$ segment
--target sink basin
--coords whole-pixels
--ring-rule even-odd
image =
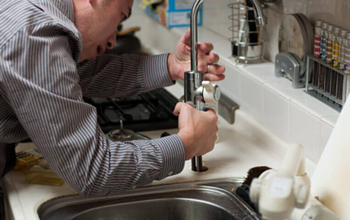
[[[230,191],[235,188],[241,185],[244,180],[240,178],[228,178],[224,179],[210,180],[187,183],[182,183],[138,188],[121,195],[96,198],[87,198],[77,195],[58,198],[49,201],[40,206],[38,210],[40,220],[85,220],[89,219],[108,220],[159,220],[163,219],[170,220],[193,220],[197,219],[204,220],[251,220],[260,219],[258,215],[253,211],[237,196]]]

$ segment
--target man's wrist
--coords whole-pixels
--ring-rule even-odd
[[[169,136],[153,140],[159,148],[160,151],[163,159],[163,167],[161,171],[156,179],[159,180],[171,175],[174,175],[180,173],[183,169],[185,161],[185,151],[182,140],[179,135],[171,135]]]
[[[172,81],[175,81],[180,78],[178,76],[177,78],[176,71],[174,70],[175,60],[175,56],[174,58],[175,54],[174,53],[170,53],[168,56],[167,63],[169,77],[170,77]]]
[[[181,139],[184,147],[185,155],[185,160],[191,159],[195,153],[191,152],[191,148],[193,140],[188,133],[180,131],[178,134],[178,135]]]

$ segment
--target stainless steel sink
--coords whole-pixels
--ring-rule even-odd
[[[40,206],[38,210],[40,220],[88,220],[92,219],[101,220],[186,220],[193,220],[197,219],[204,220],[256,220],[261,218],[252,210],[231,191],[242,184],[243,179],[239,178],[228,178],[206,181],[200,181],[196,182],[144,187],[133,190],[122,195],[99,198],[87,198],[77,195],[58,198],[49,201]]]

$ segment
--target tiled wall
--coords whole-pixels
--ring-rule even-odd
[[[226,79],[219,83],[223,92],[240,104],[240,109],[248,114],[255,120],[278,136],[278,137],[287,142],[296,142],[301,144],[305,147],[306,154],[311,160],[317,163],[325,147],[338,117],[339,113],[305,93],[302,89],[296,89],[292,88],[290,81],[284,78],[276,78],[273,73],[274,69],[274,65],[270,63],[248,66],[244,68],[236,68],[222,61],[221,64],[225,65],[227,69]]]
[[[313,24],[317,20],[321,20],[339,27],[350,30],[350,0],[277,0],[278,5],[270,5],[266,11],[268,19],[268,23],[266,27],[264,58],[271,61],[275,60],[275,56],[278,52],[278,46],[277,44],[279,27],[284,15],[284,14],[297,13],[303,13],[310,19]],[[228,17],[231,13],[231,9],[227,6],[231,3],[236,2],[236,0],[217,0],[213,1],[209,0],[203,2],[203,24],[208,28],[228,39],[231,38],[232,34],[227,28],[232,24]]]

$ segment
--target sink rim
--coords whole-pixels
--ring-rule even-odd
[[[94,207],[85,209],[85,210],[77,212],[77,215],[83,213],[88,210],[110,206],[118,206],[136,202],[146,202],[148,201],[153,202],[159,199],[165,198],[170,200],[179,199],[178,197],[175,197],[176,193],[190,194],[191,196],[187,195],[179,198],[195,199],[210,203],[210,198],[205,197],[205,193],[214,193],[219,192],[223,195],[217,195],[224,198],[228,201],[232,201],[232,207],[240,208],[258,219],[260,219],[256,212],[250,208],[247,204],[234,193],[234,189],[242,184],[245,178],[236,177],[238,178],[224,178],[209,180],[203,180],[191,182],[174,183],[161,185],[153,185],[143,186],[118,195],[99,197],[92,197],[90,198],[79,195],[73,195],[54,198],[45,202],[38,207],[37,213],[40,220],[54,212],[65,207],[71,207],[85,205],[95,205]],[[227,209],[226,207],[231,204],[216,203],[212,202],[212,205],[222,208]],[[100,201],[106,203],[105,205],[98,205]]]

